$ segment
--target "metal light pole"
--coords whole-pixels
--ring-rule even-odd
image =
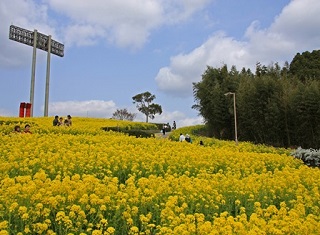
[[[37,30],[34,30],[33,39],[33,52],[32,63],[31,78],[30,95],[30,103],[31,105],[30,116],[33,117],[34,103],[34,96],[35,78],[36,62],[36,58],[37,34]]]
[[[47,64],[46,81],[45,96],[44,113],[44,117],[48,117],[48,113],[49,97],[49,92],[50,74],[50,65],[51,47],[51,35],[49,35],[48,38],[48,42],[47,59]]]
[[[233,95],[234,111],[234,118],[235,134],[235,141],[236,145],[238,145],[237,130],[237,125],[236,110],[236,102],[235,93],[233,92],[228,92],[224,94],[225,96],[232,95]]]

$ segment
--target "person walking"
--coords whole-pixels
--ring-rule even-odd
[[[164,123],[162,130],[163,135],[167,134],[166,133],[166,125]]]

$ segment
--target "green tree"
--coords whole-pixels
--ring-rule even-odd
[[[320,142],[320,51],[313,51],[312,53],[308,52],[298,54],[290,65],[286,61],[282,69],[278,63],[271,63],[268,67],[257,62],[255,75],[248,69],[242,68],[241,73],[237,71],[234,65],[229,72],[226,64],[219,69],[208,66],[202,76],[202,80],[197,83],[193,83],[193,90],[195,102],[192,108],[198,110],[200,115],[204,118],[208,133],[216,138],[229,139],[234,139],[233,100],[223,95],[228,92],[232,92],[236,93],[237,124],[238,138],[241,141],[249,141],[264,144],[287,147],[300,146],[304,148],[320,148]]]
[[[257,120],[253,117],[255,117],[256,107],[256,101],[254,97],[253,97],[256,92],[256,89],[252,81],[254,79],[249,75],[243,73],[241,79],[238,89],[236,92],[237,96],[237,109],[238,127],[239,139],[243,140],[245,139],[257,142],[258,137],[256,134]]]
[[[126,109],[117,109],[113,114],[112,118],[120,120],[126,120],[133,121],[136,116],[136,114],[128,112],[128,110]]]
[[[294,116],[295,120],[294,127],[294,144],[307,148],[311,147],[315,148],[320,145],[320,130],[319,132],[320,125],[320,121],[319,117],[320,111],[320,106],[319,102],[320,98],[320,81],[312,81],[305,84],[299,84],[295,95],[293,100],[294,110],[295,108]]]
[[[303,54],[297,53],[290,64],[290,73],[295,76],[296,76],[302,81],[304,81],[309,78],[314,79],[320,79],[320,50],[313,50],[311,53],[308,51],[301,53]]]
[[[208,127],[208,133],[213,136],[217,138],[230,138],[232,135],[233,129],[232,131],[233,122],[232,115],[229,111],[228,101],[223,94],[229,91],[235,91],[237,86],[237,79],[239,75],[234,66],[232,68],[229,74],[226,64],[223,67],[218,69],[208,66],[207,69],[202,76],[202,81],[197,83],[193,83],[193,91],[196,104],[192,106],[192,108],[198,110],[200,114],[204,119]]]
[[[148,92],[141,93],[134,96],[131,98],[134,100],[133,103],[136,104],[137,109],[146,116],[146,121],[148,124],[148,120],[149,118],[154,119],[155,115],[158,114],[162,114],[162,109],[161,105],[153,103],[152,103],[156,96],[147,91]]]

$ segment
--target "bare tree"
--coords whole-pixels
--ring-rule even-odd
[[[117,109],[113,114],[112,118],[122,120],[126,120],[133,121],[136,116],[136,114],[128,112],[128,110],[126,109]]]

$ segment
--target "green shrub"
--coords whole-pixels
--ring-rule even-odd
[[[157,130],[152,130],[134,129],[130,129],[132,128],[127,126],[125,127],[103,127],[102,130],[107,131],[111,131],[124,133],[129,135],[130,136],[135,136],[138,138],[146,138],[155,137],[155,133],[159,131]]]

